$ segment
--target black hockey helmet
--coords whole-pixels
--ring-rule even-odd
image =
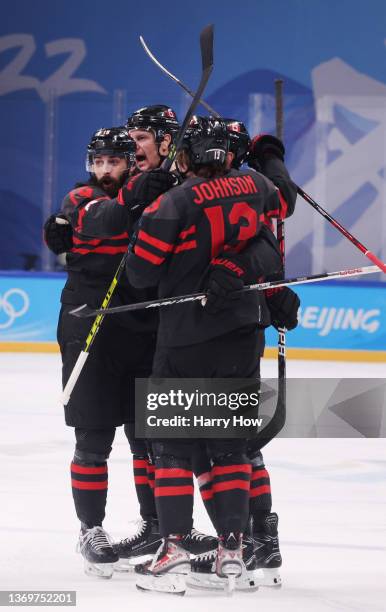
[[[191,162],[196,165],[212,164],[222,166],[225,161],[226,155],[229,150],[229,135],[226,124],[222,119],[210,117],[193,116],[186,131],[182,147],[188,150],[191,158]]]
[[[173,140],[180,128],[175,111],[171,108],[165,105],[158,104],[141,108],[136,111],[127,119],[126,127],[127,131],[139,129],[137,130],[153,131],[157,143],[161,142],[167,133],[171,135]]]
[[[246,160],[251,142],[249,134],[245,126],[241,121],[234,119],[227,118],[223,120],[226,124],[229,135],[229,151],[235,155],[232,163],[233,168],[239,168]]]
[[[107,155],[117,157],[122,157],[126,158],[129,167],[135,164],[136,157],[135,156],[136,147],[135,143],[130,137],[125,127],[101,128],[94,133],[88,145],[87,149],[86,170],[91,173],[94,157],[98,155]]]

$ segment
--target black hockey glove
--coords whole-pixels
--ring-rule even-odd
[[[229,259],[218,257],[213,261],[224,262],[218,264],[212,263],[207,282],[206,290],[207,296],[204,306],[206,312],[213,315],[231,306],[234,301],[239,300],[242,294],[236,292],[241,290],[244,286],[243,276],[244,272],[243,268],[239,267],[234,261]]]
[[[281,140],[272,135],[266,134],[258,135],[254,137],[251,143],[250,149],[247,162],[248,166],[260,172],[264,166],[265,161],[271,157],[275,157],[284,162],[285,148]]]
[[[60,214],[54,214],[49,217],[44,224],[43,233],[44,240],[48,248],[57,255],[68,252],[73,247],[73,232],[71,224],[69,223],[64,215],[59,213]]]
[[[295,329],[297,327],[298,323],[297,315],[300,304],[300,300],[297,294],[288,287],[281,287],[264,290],[266,301],[270,312],[272,325],[277,329],[282,328],[289,330]]]
[[[177,178],[171,173],[160,169],[156,169],[136,175],[130,178],[122,187],[118,196],[118,200],[126,206],[132,220],[138,219],[141,215],[144,209],[158,197],[170,189],[178,183]]]

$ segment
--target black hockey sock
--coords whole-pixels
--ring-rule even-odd
[[[72,490],[76,513],[83,526],[90,528],[102,524],[105,514],[108,484],[108,473],[107,462],[99,464],[78,464],[72,461],[71,468]]]
[[[137,497],[140,507],[140,514],[143,519],[156,518],[156,511],[154,495],[154,466],[151,465],[148,456],[133,455],[133,463],[134,479]]]
[[[212,483],[211,468],[211,464],[206,451],[206,444],[202,444],[198,443],[195,448],[192,458],[193,471],[196,477],[199,486],[200,494],[206,510],[213,525],[215,526],[215,511],[213,499]]]
[[[251,466],[244,455],[229,454],[222,457],[215,458],[213,462],[214,464],[211,471],[213,497],[216,521],[216,529],[219,534],[234,532],[244,532],[247,525],[249,510],[249,494]]]
[[[190,533],[192,526],[193,500],[193,473],[191,469],[190,461],[171,456],[164,455],[156,458],[155,474],[155,499],[160,528],[160,532],[163,537],[167,537],[171,534],[185,534]]]
[[[272,502],[270,480],[269,474],[265,467],[262,455],[260,454],[252,459],[251,458],[252,470],[251,477],[250,498],[249,502],[250,506],[250,513],[253,517],[254,525],[253,531],[260,531],[259,527],[263,524],[265,516],[266,516],[271,512]]]

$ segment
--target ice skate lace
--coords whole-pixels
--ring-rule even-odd
[[[111,547],[112,542],[108,534],[99,525],[87,530],[81,539],[80,548],[81,552],[90,541],[93,547],[97,551],[103,550],[107,547]]]
[[[212,550],[207,552],[206,552],[196,556],[195,559],[199,561],[205,561],[203,562],[210,561],[214,561],[217,555],[217,550]]]
[[[122,539],[122,544],[130,544],[142,535],[145,531],[148,524],[148,521],[141,519],[137,519],[139,520],[131,521],[129,522],[137,526],[137,530],[136,531],[133,535],[128,537],[123,540]]]
[[[192,528],[191,532],[185,537],[190,538],[193,540],[200,541],[202,541],[209,537],[205,534],[201,532],[200,532],[194,528]]]

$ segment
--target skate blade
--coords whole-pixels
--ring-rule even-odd
[[[187,580],[187,586],[194,589],[214,591],[226,591],[227,579],[218,577],[216,574],[196,573],[192,573]],[[247,572],[238,578],[236,578],[235,589],[236,591],[245,592],[254,592],[258,590],[259,586],[257,583],[254,572]]]
[[[152,555],[145,555],[137,557],[129,558],[120,558],[118,562],[114,566],[114,572],[121,573],[134,573],[136,565],[148,562],[152,559]]]
[[[114,565],[116,564],[110,563],[106,563],[102,564],[92,563],[86,560],[85,559],[84,566],[84,570],[86,575],[105,579],[111,579],[114,571]]]
[[[280,588],[282,585],[282,580],[280,575],[278,569],[274,568],[267,568],[263,569],[255,570],[256,582],[258,586]]]
[[[184,576],[180,574],[171,574],[169,573],[165,575],[155,576],[146,575],[148,576],[138,576],[136,584],[136,588],[139,590],[149,592],[166,593],[178,595],[182,596],[185,595],[186,587]]]

